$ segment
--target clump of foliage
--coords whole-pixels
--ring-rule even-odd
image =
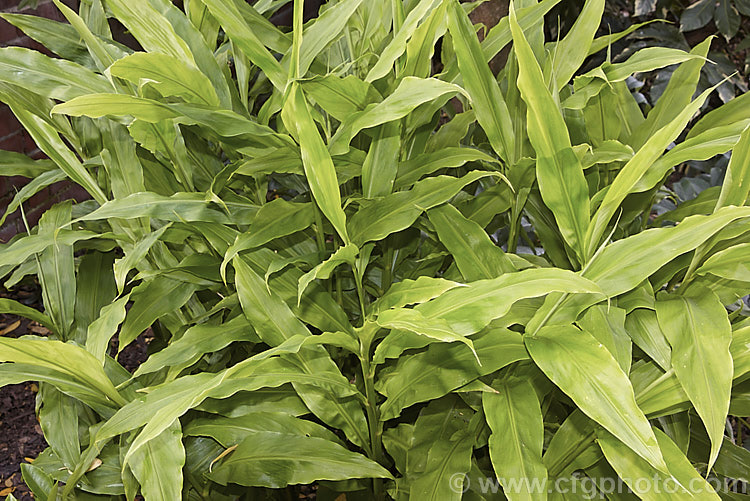
[[[545,43],[543,22],[556,0],[519,0],[480,43],[467,14],[477,5],[450,0],[345,0],[328,2],[318,17],[303,24],[303,1],[294,1],[294,29],[283,33],[265,17],[285,1],[186,0],[181,8],[166,0],[89,0],[77,13],[55,0],[70,25],[16,14],[4,17],[47,46],[59,59],[19,47],[0,48],[0,94],[49,158],[38,162],[4,152],[1,173],[33,178],[10,205],[13,210],[37,190],[66,177],[89,191],[92,201],[56,204],[30,232],[1,247],[0,268],[11,285],[32,274],[42,283],[45,313],[2,299],[1,311],[22,314],[48,327],[52,336],[0,340],[0,384],[40,380],[39,419],[50,447],[22,472],[39,499],[266,499],[291,495],[287,486],[317,482],[319,499],[440,499],[566,499],[587,494],[630,499],[590,480],[622,478],[641,499],[659,499],[673,487],[677,498],[720,499],[713,486],[746,482],[750,453],[727,436],[727,414],[750,415],[750,324],[740,304],[750,287],[750,174],[750,108],[746,94],[692,122],[713,88],[693,97],[710,41],[687,51],[664,47],[643,48],[621,63],[608,62],[579,75],[582,64],[625,34],[596,37],[605,1],[588,0],[573,27],[557,41]],[[731,152],[722,187],[653,221],[651,213],[658,191],[675,165]],[[625,82],[632,74],[680,64],[655,106],[645,115]],[[120,351],[151,325],[150,358],[130,375],[108,349],[114,336]],[[134,51],[112,40],[108,17],[125,25],[144,50]],[[509,44],[513,46],[502,73],[493,76],[487,62]],[[497,476],[500,493],[481,488]],[[568,493],[549,488],[565,478]],[[440,74],[432,72],[435,56],[443,63]]]
[[[688,2],[684,2],[669,0],[635,0],[635,16],[644,16],[660,10],[672,13],[679,21],[681,31],[690,31],[706,27],[709,23],[713,23],[718,31],[728,40],[738,34],[743,20],[743,16],[750,16],[750,3],[746,0],[695,0]]]

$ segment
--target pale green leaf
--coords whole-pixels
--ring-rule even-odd
[[[313,198],[322,212],[329,220],[345,243],[349,243],[349,238],[346,226],[346,216],[341,206],[341,198],[335,169],[330,155],[319,133],[311,114],[307,103],[298,84],[293,83],[282,113],[282,117],[286,126],[292,131],[300,144],[303,165]]]
[[[531,382],[510,380],[493,385],[498,393],[482,393],[482,403],[487,422],[492,432],[489,438],[489,451],[495,473],[503,486],[503,490],[508,500],[546,500],[545,493],[536,492],[533,487],[537,481],[542,486],[547,478],[547,470],[542,461],[542,450],[544,435],[541,407]]]
[[[542,72],[513,12],[509,16],[519,68],[518,85],[521,95],[527,106],[527,118],[529,139],[536,152],[536,167],[537,179],[543,200],[553,213],[562,234],[566,241],[581,258],[584,253],[585,233],[589,220],[589,208],[588,189],[580,162],[572,149],[567,127],[557,104],[546,87]]]
[[[650,424],[636,403],[633,387],[627,377],[608,350],[591,335],[572,326],[548,326],[540,329],[536,335],[525,338],[526,347],[537,366],[564,392],[571,398],[582,411],[609,431],[659,471],[668,471]]]
[[[709,471],[717,457],[722,443],[726,418],[728,413],[733,374],[732,359],[729,349],[732,338],[731,327],[724,307],[715,295],[705,290],[699,290],[688,296],[672,295],[668,298],[656,301],[656,311],[659,323],[672,347],[671,367],[707,429],[712,445],[708,465]]]
[[[340,445],[325,439],[282,433],[257,431],[250,433],[228,457],[217,464],[212,472],[208,475],[210,479],[222,485],[231,483],[249,486],[259,486],[275,488],[282,488],[290,484],[308,484],[318,480],[343,480],[353,478],[391,478],[390,473],[375,462],[357,453],[351,452]]]

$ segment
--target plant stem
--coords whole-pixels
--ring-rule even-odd
[[[518,240],[519,222],[514,213],[511,217],[507,247],[507,252],[512,253],[516,253]]]
[[[362,281],[360,275],[356,266],[352,266],[353,271],[359,300],[361,317],[361,322],[364,326],[366,314],[365,297]]]
[[[383,294],[388,291],[392,283],[393,277],[393,266],[394,252],[392,247],[389,247],[386,252],[384,256],[385,265],[384,270],[381,287],[383,292]]]
[[[323,230],[323,223],[321,213],[316,203],[313,203],[314,207],[315,229],[316,239],[319,255],[319,259],[323,260],[322,259],[325,254],[325,236]]]
[[[370,353],[372,337],[368,335],[361,342],[361,352],[360,357],[363,380],[367,399],[366,410],[372,455],[372,459],[384,466],[384,458],[382,440],[382,430],[383,426],[380,417],[380,413],[377,404],[377,397],[374,386],[374,369],[370,363]],[[373,490],[375,499],[380,500],[384,499],[384,495],[382,479],[373,479]]]

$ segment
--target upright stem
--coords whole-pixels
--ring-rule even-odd
[[[367,401],[366,406],[366,410],[372,455],[372,459],[384,466],[385,461],[382,442],[383,424],[380,419],[380,413],[377,403],[377,397],[374,386],[374,369],[370,362],[370,355],[372,340],[374,336],[375,332],[371,333],[366,333],[361,341],[361,350],[360,357],[363,380]],[[373,488],[374,498],[379,501],[384,499],[384,492],[382,479],[373,479]]]
[[[389,247],[386,251],[384,258],[385,263],[382,284],[381,283],[383,294],[387,292],[390,287],[392,283],[393,277],[393,267],[394,251],[392,247]]]
[[[514,202],[511,213],[511,217],[508,241],[508,253],[516,253],[520,231],[522,231],[521,226],[521,216],[527,197],[528,193],[517,193]]]
[[[362,281],[360,275],[356,266],[352,266],[352,268],[354,275],[360,307],[361,320],[363,326],[365,322],[366,313],[365,296]]]
[[[517,249],[518,238],[519,230],[519,223],[518,218],[515,217],[514,213],[511,218],[511,221],[509,229],[508,245],[507,249],[508,253],[516,253]]]
[[[325,236],[323,230],[323,223],[321,213],[316,203],[313,204],[314,210],[315,228],[316,240],[319,254],[320,254],[319,258],[322,260],[325,254]]]

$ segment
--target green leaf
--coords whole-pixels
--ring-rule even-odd
[[[215,134],[221,137],[231,138],[239,136],[248,140],[247,146],[257,145],[276,148],[290,145],[291,141],[287,136],[278,135],[272,130],[230,110],[212,109],[189,103],[164,103],[149,99],[119,94],[91,94],[73,99],[65,103],[55,106],[52,112],[76,116],[86,116],[97,118],[108,115],[117,116],[132,116],[145,122],[156,123],[172,119],[185,125],[199,125],[210,134]]]
[[[311,115],[306,101],[298,84],[293,83],[282,113],[282,117],[287,128],[293,131],[300,145],[304,169],[313,197],[323,213],[330,221],[345,244],[350,242],[346,226],[346,216],[341,206],[341,198],[335,169],[329,153],[319,133]]]
[[[572,475],[575,470],[583,469],[597,462],[601,457],[601,452],[594,442],[597,425],[586,416],[580,409],[576,409],[566,418],[552,437],[542,458],[550,477],[564,478]]]
[[[663,225],[665,221],[681,222],[685,218],[697,214],[706,215],[711,214],[717,205],[719,193],[719,186],[714,186],[701,191],[696,197],[679,204],[675,209],[662,214],[654,219],[655,225]]]
[[[426,319],[419,311],[412,309],[401,308],[386,310],[378,315],[377,324],[386,329],[407,331],[436,340],[449,343],[458,341],[466,345],[474,354],[478,363],[482,364],[471,340],[463,336],[452,331],[447,322],[441,319]]]
[[[53,332],[56,330],[50,318],[43,313],[35,309],[22,304],[14,300],[6,298],[0,298],[0,313],[5,314],[17,315],[29,319],[38,323]]]
[[[510,22],[519,68],[518,85],[521,95],[527,106],[527,118],[529,139],[537,154],[536,170],[539,187],[545,204],[553,213],[564,239],[579,256],[583,257],[585,230],[589,220],[589,209],[588,188],[580,162],[572,149],[565,122],[557,104],[546,87],[543,76],[532,50],[519,26],[514,12],[510,13]]]
[[[118,44],[114,44],[100,38],[91,31],[85,21],[74,11],[59,0],[53,0],[54,4],[71,25],[77,34],[79,39],[83,41],[95,63],[96,67],[102,72],[116,60],[127,55],[128,49]]]
[[[316,57],[330,45],[345,29],[349,20],[359,7],[363,0],[346,0],[335,4],[320,14],[304,31],[302,35],[302,43],[299,56],[299,76],[303,78]]]
[[[750,112],[747,105],[750,100],[747,93],[744,93],[720,107],[708,113],[699,120],[691,129],[687,137],[689,139],[710,130],[729,125],[733,125],[750,120]],[[744,125],[740,130],[745,129]]]
[[[614,297],[632,289],[676,257],[696,248],[734,220],[750,216],[750,209],[733,207],[721,209],[711,216],[694,216],[687,218],[675,227],[651,229],[618,241],[609,245],[591,261],[582,275],[596,283],[608,297]]]
[[[633,368],[630,375],[636,394],[636,400],[639,406],[647,416],[656,417],[672,414],[689,409],[691,405],[688,398],[672,370],[666,373],[653,362],[644,362]]]
[[[750,481],[750,452],[745,448],[733,443],[729,437],[724,437],[722,446],[719,457],[714,465],[714,471],[719,474],[728,477],[744,482]],[[690,445],[689,456],[692,458],[701,457],[703,460],[709,456],[710,446],[710,442],[706,436],[696,430],[692,430],[690,437]]]
[[[476,223],[466,218],[450,204],[446,204],[428,211],[428,216],[436,230],[439,238],[453,256],[457,266],[466,281],[495,278],[505,273],[516,271],[510,260],[499,246],[495,245],[486,232]]]
[[[572,326],[547,326],[541,328],[535,336],[525,337],[526,346],[534,362],[562,391],[566,393],[585,414],[600,424],[659,471],[668,471],[650,424],[636,403],[633,388],[627,376],[607,349],[591,335]]]
[[[53,127],[44,119],[26,110],[16,106],[11,101],[9,105],[18,119],[34,140],[37,145],[68,177],[86,190],[98,203],[102,204],[108,199],[92,176],[65,144]]]
[[[0,175],[9,177],[14,176],[19,176],[34,179],[48,172],[55,172],[55,164],[49,160],[34,160],[24,154],[10,151],[0,150]]]
[[[136,219],[142,217],[152,217],[166,221],[179,222],[188,222],[199,221],[217,223],[230,223],[229,218],[221,212],[211,208],[204,194],[198,193],[179,192],[169,197],[150,192],[141,192],[120,199],[109,201],[96,210],[78,219],[87,221],[116,218],[127,219]]]
[[[717,27],[727,41],[736,35],[739,29],[741,22],[740,16],[732,2],[726,1],[721,1],[716,3],[716,9],[714,12],[714,19]]]
[[[185,436],[210,436],[227,448],[240,443],[250,435],[260,432],[270,432],[313,437],[328,440],[332,442],[338,442],[336,435],[321,425],[280,412],[252,412],[245,415],[228,418],[220,417],[200,418],[191,421],[184,431]]]
[[[314,207],[308,203],[300,203],[288,202],[281,197],[261,206],[247,231],[238,235],[237,239],[229,248],[225,254],[221,267],[222,277],[226,266],[240,252],[262,246],[275,239],[301,231],[309,227],[314,219]]]
[[[606,2],[602,0],[588,0],[584,5],[574,24],[563,39],[553,45],[551,51],[553,55],[546,61],[549,68],[545,65],[545,74],[550,80],[550,87],[553,92],[557,92],[569,83],[589,55],[592,42],[601,22]]]
[[[597,439],[607,460],[613,467],[617,473],[634,492],[642,499],[648,501],[677,500],[690,499],[694,498],[718,501],[719,497],[708,482],[702,478],[682,452],[666,434],[657,428],[654,428],[655,436],[669,468],[666,472],[658,471],[609,433],[603,431]],[[648,479],[647,482],[639,482],[640,479]]]
[[[130,300],[130,294],[128,294],[101,308],[99,316],[88,326],[86,340],[86,350],[95,356],[103,366],[111,338],[116,334],[119,326],[125,320],[127,302]]]
[[[490,329],[472,338],[480,364],[472,351],[466,345],[439,343],[430,345],[427,350],[413,355],[400,357],[392,370],[382,373],[376,384],[376,389],[388,398],[381,406],[381,419],[386,420],[398,417],[402,410],[414,404],[438,398],[484,375],[489,374],[516,361],[524,360],[528,357],[520,335],[507,329]]]
[[[584,330],[588,332],[605,346],[617,361],[624,373],[629,374],[632,361],[632,343],[630,337],[630,332],[626,327],[626,310],[617,307],[601,305],[597,305],[588,309],[577,323]]]
[[[671,366],[671,348],[659,324],[654,309],[639,308],[631,312],[626,319],[626,328],[629,335],[632,339],[634,343],[665,371],[669,370]]]
[[[135,288],[131,296],[133,303],[119,333],[119,344],[118,353],[120,352],[156,321],[165,315],[176,311],[184,305],[192,296],[196,289],[194,285],[162,277],[158,277]]]
[[[512,34],[510,29],[509,18],[507,16],[500,19],[496,25],[491,28],[481,45],[485,60],[487,62],[494,58],[506,45],[512,41]],[[516,5],[516,14],[518,22],[524,32],[530,30],[532,26],[538,25],[545,15],[558,4],[561,0],[543,0],[537,3],[535,2],[524,3],[523,5]]]
[[[70,337],[70,330],[74,320],[75,298],[76,285],[74,256],[72,244],[65,245],[57,241],[56,244],[48,246],[37,256],[37,260],[39,269],[38,274],[42,287],[44,305],[56,328],[55,331],[63,341]],[[52,240],[56,231],[69,225],[72,211],[72,203],[68,201],[57,204],[45,212],[39,222],[39,236],[46,236]]]
[[[219,25],[215,18],[210,13],[205,5],[201,2],[190,2],[185,7],[186,14],[190,22],[201,34],[209,47],[215,47],[219,31]]]
[[[254,327],[263,341],[270,346],[274,347],[279,345],[289,338],[296,335],[307,336],[311,335],[306,326],[294,315],[286,304],[281,299],[269,292],[262,279],[239,257],[235,257],[233,262],[236,272],[236,284],[240,300],[247,319]]]
[[[433,153],[453,147],[459,147],[461,142],[466,136],[470,127],[476,120],[474,110],[469,110],[464,112],[457,114],[448,122],[440,127],[437,132],[431,135],[426,144],[425,149],[426,153]]]
[[[632,148],[615,140],[608,140],[603,142],[597,147],[585,152],[581,159],[583,168],[586,169],[594,165],[623,161],[627,161],[631,159],[634,153]],[[588,148],[591,148],[587,145],[584,145]]]
[[[100,311],[103,307],[110,304],[115,299],[117,292],[114,275],[112,269],[115,253],[110,252],[89,251],[81,259],[78,268],[75,291],[74,339],[81,344],[87,343],[87,328],[99,317]],[[66,294],[72,293],[70,290],[66,290]]]
[[[702,266],[696,270],[696,274],[700,275],[709,274],[724,278],[731,280],[744,281],[750,281],[750,267],[748,267],[748,257],[750,253],[750,244],[738,244],[713,254]]]
[[[147,52],[153,52],[167,54],[188,64],[196,64],[192,52],[185,41],[176,33],[173,26],[165,16],[160,12],[147,0],[108,0],[107,5],[119,21],[127,27],[130,32]]]
[[[0,354],[0,362],[12,362],[40,368],[41,371],[52,370],[62,375],[72,383],[76,383],[100,393],[103,401],[111,406],[124,405],[125,401],[115,388],[99,363],[91,354],[76,346],[58,341],[31,339],[13,339],[0,337],[0,347],[4,348]]]
[[[86,67],[93,67],[93,62],[85,45],[73,27],[67,24],[42,17],[33,15],[2,13],[0,17],[16,27],[54,53],[65,59],[72,61]]]
[[[53,112],[73,116],[88,116],[94,118],[98,118],[109,115],[115,115],[119,116],[128,115],[149,122],[157,122],[179,116],[167,105],[154,100],[121,94],[112,94],[101,93],[97,94],[88,94],[71,99],[54,107]]]
[[[459,167],[469,162],[482,161],[497,164],[498,160],[478,149],[462,147],[445,147],[437,151],[419,155],[399,164],[398,169],[398,174],[395,180],[396,189],[409,186],[417,182],[423,177],[441,169]],[[440,130],[441,131],[447,126],[443,126]]]
[[[699,110],[714,88],[705,91],[697,98],[681,110],[673,120],[653,134],[620,171],[608,190],[599,208],[596,212],[587,230],[587,255],[591,257],[598,247],[607,226],[627,195],[633,192],[634,187],[638,181],[664,151],[671,142],[675,140],[695,113]]]
[[[641,72],[647,72],[674,64],[678,64],[693,59],[702,59],[700,56],[691,54],[679,49],[664,47],[648,47],[638,51],[625,61],[621,63],[605,63],[600,67],[590,71],[579,77],[581,82],[587,82],[594,78],[600,78],[610,83],[622,81],[634,73]]]
[[[327,113],[342,122],[355,113],[364,110],[366,106],[382,99],[376,89],[370,84],[359,79],[353,75],[348,75],[342,78],[333,74],[318,76],[299,82],[305,94],[312,99]]]
[[[405,464],[401,469],[408,482],[409,492],[409,500],[458,501],[463,497],[462,491],[468,481],[463,477],[470,471],[475,429],[483,424],[480,420],[480,416],[472,413],[457,397],[449,396],[432,402],[420,412],[410,437],[406,438]]]
[[[0,364],[0,385],[18,384],[30,381],[35,381],[43,383],[48,383],[67,395],[89,406],[97,412],[104,416],[111,416],[115,411],[115,405],[97,389],[87,383],[71,378],[69,374],[57,370],[30,364],[15,362],[17,363]]]
[[[270,287],[263,285],[281,298],[301,320],[323,331],[333,332],[338,331],[350,332],[352,328],[345,312],[332,296],[318,284],[312,282],[298,308],[297,295],[299,278],[304,272],[292,266],[268,281]],[[259,250],[245,255],[248,264],[252,265],[254,273],[258,275],[264,275],[270,267],[272,262],[278,258],[278,254],[269,249],[259,249]]]
[[[113,270],[118,292],[122,293],[125,285],[128,273],[133,269],[137,267],[146,256],[155,242],[159,240],[167,229],[171,226],[171,223],[163,226],[157,230],[149,233],[135,244],[132,248],[125,252],[124,257],[116,260],[113,265]]]
[[[264,361],[246,360],[220,373],[202,373],[189,376],[185,376],[151,389],[147,394],[132,401],[123,407],[98,430],[94,441],[100,443],[116,436],[143,426],[141,431],[134,440],[123,460],[126,465],[137,451],[161,434],[176,419],[208,398],[224,399],[240,391],[252,391],[266,387],[277,387],[289,382],[300,383],[297,390],[305,396],[313,393],[308,389],[302,391],[302,383],[321,390],[334,402],[339,402],[350,396],[361,396],[353,385],[342,377],[343,381],[322,371],[312,374],[304,374],[296,364],[277,358],[273,358]],[[348,402],[357,404],[351,398]],[[345,407],[340,407],[340,412],[344,411]]]
[[[432,61],[436,47],[436,43],[445,33],[447,29],[446,20],[447,2],[442,2],[433,10],[417,28],[406,46],[406,59],[403,65],[403,69],[399,76],[415,76],[425,78],[429,76],[432,72]]]
[[[275,347],[252,356],[251,360],[264,360],[274,356],[299,353],[302,348],[306,346],[325,345],[341,347],[352,353],[359,354],[359,344],[350,333],[340,332],[326,332],[324,333],[310,336],[300,335],[296,335],[289,338],[281,344]]]
[[[309,330],[279,297],[269,292],[262,278],[240,256],[236,256],[233,261],[236,273],[236,285],[245,316],[265,343],[273,347],[281,345],[284,341],[294,336],[311,336]],[[343,430],[351,441],[359,446],[368,443],[365,418],[361,408],[357,402],[352,400],[342,401],[326,389],[307,385],[295,384],[295,388],[311,410],[328,424]],[[307,375],[321,375],[348,384],[348,382],[322,346],[313,346],[301,351],[292,357]]]
[[[257,29],[257,24],[253,25],[249,24],[243,14],[247,14],[251,11],[257,15],[254,9],[234,0],[229,1],[219,0],[201,0],[209,9],[211,13],[219,22],[233,43],[237,45],[253,64],[257,65],[279,91],[284,91],[287,81],[287,73],[273,55],[259,38],[263,36],[262,32]]]
[[[582,293],[599,293],[598,287],[593,283],[567,270],[551,268],[547,269],[530,269],[514,273],[506,273],[497,278],[473,282],[464,287],[451,290],[432,300],[415,307],[427,318],[444,318],[455,332],[465,335],[469,335],[479,331],[485,327],[493,320],[501,317],[508,313],[516,302],[522,299],[542,296],[555,292]]]
[[[195,103],[218,107],[219,99],[209,79],[196,68],[173,56],[159,53],[134,53],[115,62],[108,70],[113,76],[125,79],[139,86],[148,85],[154,88],[165,97],[178,96]]]
[[[463,187],[482,178],[497,174],[490,172],[474,171],[460,178],[445,176],[432,177],[416,183],[412,189],[391,194],[381,199],[365,205],[350,219],[348,226],[351,236],[351,240],[360,247],[369,241],[382,239],[391,234],[407,228],[420,216],[422,212],[447,201],[457,194]]]
[[[516,156],[514,129],[509,112],[501,91],[487,63],[490,58],[483,57],[480,46],[471,22],[457,1],[451,0],[448,9],[448,26],[456,53],[458,65],[464,86],[468,91],[477,120],[485,132],[493,148],[499,157],[512,164]]]
[[[181,499],[183,487],[183,469],[186,459],[185,449],[182,442],[182,435],[179,421],[175,420],[172,424],[159,435],[151,440],[137,451],[133,455],[129,466],[141,487],[141,492],[145,501],[169,499]]]
[[[136,143],[130,136],[126,128],[112,121],[108,121],[102,128],[102,135],[104,150],[100,153],[105,169],[109,175],[113,198],[121,198],[136,193],[145,191],[143,176],[143,168],[139,159],[136,154]]]
[[[750,125],[743,130],[738,143],[734,146],[728,167],[727,168],[720,195],[716,205],[716,209],[731,205],[740,206],[745,205],[750,191]]]
[[[34,494],[34,496],[45,500],[55,484],[52,477],[45,472],[40,468],[33,465],[34,464],[22,463],[20,467],[23,477],[24,482]]]
[[[351,140],[361,131],[405,117],[420,105],[437,99],[444,96],[451,96],[457,94],[465,94],[464,90],[459,86],[433,78],[404,77],[400,82],[397,88],[381,102],[369,105],[365,109],[350,116],[340,125],[330,142],[330,154],[339,155],[349,152]]]
[[[15,266],[26,261],[29,257],[42,252],[50,246],[55,245],[67,246],[82,240],[87,240],[95,238],[110,237],[111,235],[104,235],[88,231],[75,231],[60,229],[59,231],[51,233],[33,234],[29,235],[0,246],[0,267],[11,266]]]
[[[732,358],[729,349],[732,338],[731,327],[724,307],[715,295],[706,290],[695,291],[691,296],[672,295],[668,299],[656,300],[656,311],[659,323],[672,347],[671,367],[704,424],[712,443],[708,465],[709,471],[718,456],[724,433],[725,422],[729,407],[733,373]]]
[[[260,341],[250,323],[245,319],[244,315],[240,315],[218,324],[210,323],[200,324],[187,329],[183,335],[163,349],[151,355],[134,373],[134,377],[155,372],[165,367],[169,368],[167,378],[171,379],[184,369],[197,362],[203,354],[220,351],[234,342],[245,341],[258,342]]]
[[[709,0],[700,0],[687,7],[680,17],[680,31],[691,31],[701,28],[712,20],[716,6],[716,2]]]
[[[41,384],[39,388],[39,397],[43,404],[39,412],[39,421],[47,442],[68,469],[74,469],[81,456],[81,447],[78,434],[78,426],[79,422],[78,415],[79,409],[76,400],[60,392],[53,386],[46,384]]]
[[[301,298],[308,286],[314,279],[328,279],[337,267],[342,264],[347,263],[353,266],[355,260],[360,251],[356,245],[350,243],[341,247],[327,259],[313,268],[307,273],[301,276],[299,280],[297,300],[299,305]]]
[[[482,403],[487,422],[492,432],[489,438],[489,450],[495,474],[501,481],[505,495],[512,501],[521,500],[546,499],[544,494],[536,492],[533,488],[536,482],[543,486],[547,478],[547,470],[542,461],[542,451],[544,432],[541,409],[533,385],[527,381],[505,381],[494,385],[498,393],[482,393]]]
[[[731,150],[738,142],[744,129],[750,121],[742,121],[732,125],[719,126],[687,139],[656,160],[643,174],[632,190],[634,193],[648,191],[661,182],[669,171],[675,166],[683,162],[694,160],[706,160]]]
[[[640,149],[653,134],[676,118],[689,104],[694,94],[701,74],[701,70],[705,63],[705,59],[694,59],[683,63],[673,73],[666,88],[659,98],[653,109],[649,112],[645,122],[629,139],[628,143],[636,150]],[[703,58],[707,56],[712,39],[708,38],[691,50],[691,54],[697,55]]]
[[[87,94],[112,92],[113,88],[107,79],[80,65],[63,59],[55,59],[48,57],[37,51],[19,47],[5,47],[0,49],[0,81],[11,83],[49,98],[65,101]]]
[[[416,30],[419,23],[429,12],[436,8],[440,0],[420,0],[408,14],[399,28],[396,24],[395,32],[392,39],[384,49],[380,53],[377,61],[367,74],[366,81],[371,82],[375,81],[387,75],[393,68],[397,60],[405,51],[407,47],[407,42],[412,36]]]
[[[349,451],[342,446],[325,439],[281,433],[260,431],[250,433],[227,458],[222,460],[208,476],[213,481],[223,485],[231,483],[249,486],[259,486],[275,488],[281,488],[291,484],[307,484],[319,480],[343,480],[353,478],[391,478],[390,473],[375,462],[359,454]]]
[[[452,289],[466,286],[463,284],[439,278],[434,278],[422,276],[415,280],[407,279],[392,285],[385,294],[378,299],[372,306],[373,313],[379,313],[387,310],[391,308],[401,308],[408,305],[426,302]]]
[[[363,197],[368,198],[374,198],[388,195],[392,192],[399,165],[398,160],[401,148],[401,125],[397,122],[391,122],[379,126],[375,137],[372,142],[364,163],[362,167],[362,175]]]

